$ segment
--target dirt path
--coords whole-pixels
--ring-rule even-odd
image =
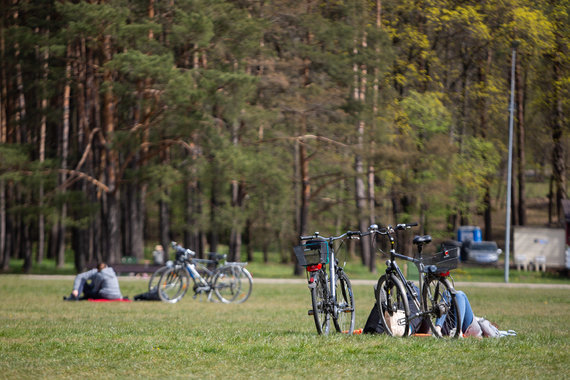
[[[566,289],[570,290],[570,284],[555,284],[533,283],[515,283],[493,282],[455,282],[455,288],[475,287],[494,288],[525,288],[548,289]],[[259,284],[306,284],[306,279],[264,278],[254,278],[254,283]],[[20,275],[20,276],[32,279],[41,279],[66,280],[73,281],[74,276],[70,275]],[[121,281],[148,281],[149,277],[122,276],[118,278]],[[361,280],[355,279],[350,281],[354,285],[367,285],[372,286],[377,282],[374,280]]]
[[[558,289],[566,289],[570,290],[570,284],[551,284],[529,283],[507,283],[485,282],[455,282],[455,288],[469,287],[510,288],[535,288]],[[293,284],[306,284],[306,279],[279,279],[255,278],[253,282],[264,284],[284,284],[288,283]],[[350,281],[354,285],[368,285],[373,286],[378,281],[372,280],[361,280],[355,279]]]

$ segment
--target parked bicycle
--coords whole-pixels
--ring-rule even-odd
[[[227,255],[212,252],[208,254],[208,259],[200,259],[194,258],[193,261],[196,266],[196,270],[198,271],[201,276],[207,280],[212,277],[214,270],[218,267],[220,263],[226,259]],[[154,272],[150,278],[148,286],[149,292],[152,293],[158,292],[158,287],[162,274],[174,265],[174,261],[168,260],[165,265],[159,268]]]
[[[313,235],[300,237],[302,244],[294,248],[299,265],[306,267],[307,278],[312,300],[312,309],[307,313],[313,316],[318,334],[328,335],[330,328],[330,322],[331,316],[335,328],[337,332],[352,334],[354,330],[355,318],[354,298],[350,281],[342,266],[338,265],[334,246],[335,242],[340,240],[342,244],[346,238],[359,238],[362,234],[358,231],[349,231],[339,236],[323,237],[317,232]]]
[[[380,228],[376,225],[371,225],[369,230],[376,235],[384,235],[388,237],[390,242],[390,256],[386,263],[386,272],[378,281],[375,293],[380,319],[384,326],[387,333],[394,336],[401,336],[405,337],[411,334],[412,325],[420,327],[425,321],[431,334],[437,337],[449,336],[458,337],[462,330],[458,327],[459,311],[455,298],[456,292],[449,278],[449,271],[457,267],[458,259],[458,248],[423,256],[423,246],[431,242],[431,236],[427,235],[414,237],[413,243],[417,245],[418,257],[414,258],[397,253],[395,249],[395,231],[409,229],[418,223],[412,223]],[[419,274],[419,288],[415,287],[412,282],[407,280],[396,262],[396,258],[412,262],[417,266]],[[409,300],[414,303],[417,312],[411,314]],[[417,293],[421,289],[421,296]]]
[[[170,303],[175,303],[181,300],[187,292],[192,278],[193,284],[194,298],[202,294],[206,294],[208,300],[212,301],[212,293],[223,303],[241,303],[246,301],[251,294],[253,282],[251,275],[245,268],[246,263],[236,262],[228,262],[212,270],[203,265],[204,261],[194,258],[195,254],[192,250],[184,248],[174,242],[171,243],[176,253],[176,259],[173,265],[162,273],[158,287],[158,293],[161,300]],[[206,271],[204,276],[200,273],[199,268]]]

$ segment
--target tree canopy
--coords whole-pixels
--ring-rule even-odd
[[[177,240],[200,253],[228,244],[231,259],[251,258],[252,250],[279,251],[282,262],[290,262],[297,236],[318,230],[327,233],[417,219],[425,232],[443,237],[460,224],[484,213],[487,233],[492,232],[491,209],[498,206],[505,193],[490,191],[501,186],[505,173],[512,42],[517,41],[517,195],[519,207],[514,220],[524,225],[525,174],[529,169],[551,179],[552,223],[562,216],[561,200],[566,198],[566,161],[569,97],[569,1],[463,1],[443,0],[309,1],[189,0],[167,2],[131,0],[72,1],[16,0],[0,4],[0,265],[6,270],[11,258],[24,258],[24,271],[48,255],[63,266],[66,248],[73,249],[77,269],[97,260],[118,261],[123,255],[142,258],[144,243]],[[362,247],[362,262],[373,270],[373,256]]]

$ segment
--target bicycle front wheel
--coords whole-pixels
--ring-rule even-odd
[[[149,292],[157,292],[161,277],[164,272],[170,268],[171,267],[165,266],[161,266],[163,267],[158,268],[152,275],[149,281],[148,288]]]
[[[459,317],[459,311],[455,294],[453,288],[445,277],[438,276],[436,277],[427,277],[422,287],[422,298],[425,312],[427,312],[429,325],[433,335],[440,337],[459,337],[461,332]]]
[[[181,300],[188,290],[190,279],[188,273],[184,267],[173,267],[164,272],[161,277],[158,292],[159,297],[162,301],[170,303],[175,303]]]
[[[215,273],[213,283],[214,292],[220,301],[224,303],[241,303],[246,301],[249,297],[252,291],[252,285],[253,281],[250,273],[246,269],[239,265],[226,265],[219,268]]]
[[[354,330],[355,318],[354,298],[350,281],[345,272],[339,270],[337,273],[336,286],[336,311],[333,315],[333,321],[337,331],[343,333],[352,334]]]
[[[330,318],[328,302],[328,291],[325,271],[320,271],[315,274],[313,285],[311,284],[310,288],[312,303],[312,312],[318,334],[328,335],[330,328]]]
[[[382,275],[377,283],[376,294],[376,301],[381,321],[387,334],[392,336],[407,337],[410,332],[409,320],[410,312],[406,291],[401,281],[393,275]]]

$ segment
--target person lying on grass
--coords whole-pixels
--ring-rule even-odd
[[[462,291],[456,291],[456,300],[459,311],[459,319],[461,322],[461,336],[466,337],[502,337],[508,335],[517,335],[513,330],[503,331],[499,330],[497,325],[489,321],[482,317],[476,317],[474,314],[466,294]],[[448,315],[444,315],[436,320],[436,328],[441,335],[450,335],[450,331],[441,330]]]
[[[123,298],[120,289],[118,280],[114,269],[102,262],[98,264],[96,268],[79,274],[75,278],[72,291],[69,297],[64,297],[64,300],[70,301],[86,299],[107,299],[111,300]]]
[[[513,330],[503,331],[499,330],[496,324],[492,323],[484,318],[475,316],[468,299],[465,293],[461,291],[456,291],[456,300],[459,311],[459,321],[461,321],[461,337],[501,337],[509,335],[517,335]],[[383,334],[385,330],[380,319],[377,304],[375,304],[369,316],[362,333]],[[416,319],[410,323],[410,330],[409,334],[430,334],[431,332],[428,326],[419,319]],[[453,335],[444,323],[448,315],[444,315],[436,320],[435,327],[442,336]],[[417,311],[414,302],[410,299],[410,295],[408,295],[410,307],[410,312],[413,316]],[[400,318],[403,316],[399,315],[395,318]]]

